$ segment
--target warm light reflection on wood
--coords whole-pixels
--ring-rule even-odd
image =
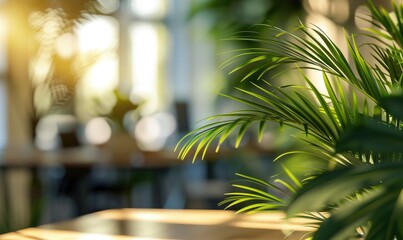
[[[98,234],[86,233],[70,231],[44,229],[30,228],[19,232],[6,234],[0,237],[1,240],[17,240],[15,239],[22,240],[159,240],[157,239],[163,240],[160,238],[153,238],[130,236],[118,235]],[[164,240],[172,240],[170,239],[164,238]]]
[[[231,226],[243,228],[265,229],[277,229],[285,232],[296,231],[308,231],[313,229],[308,227],[303,227],[303,226],[285,222],[251,222],[253,221],[247,222],[241,221],[237,221],[230,224]]]
[[[99,213],[99,217],[107,219],[122,220],[124,219],[129,220],[152,221],[162,223],[189,224],[208,225],[212,225],[221,224],[232,219],[234,216],[234,212],[224,211],[219,211],[219,212],[212,210],[190,210],[184,211],[180,210],[156,209],[140,209],[133,211],[129,209],[123,210],[112,210],[106,211]]]
[[[183,239],[199,240],[212,239],[216,240],[237,239],[275,239],[299,240],[305,235],[309,229],[297,223],[298,221],[284,220],[285,215],[280,213],[254,214],[236,214],[232,211],[216,210],[184,210],[162,209],[121,209],[119,210],[107,210],[92,214],[87,215],[70,221],[54,224],[46,225],[36,228],[31,228],[0,236],[0,240],[9,240],[13,239],[28,240],[49,240],[53,239],[64,240],[118,240],[135,239],[154,240],[159,239],[164,240]]]

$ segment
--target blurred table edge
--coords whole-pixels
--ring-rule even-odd
[[[14,239],[18,240],[83,239],[106,239],[110,240],[133,239],[145,239],[149,240],[162,239],[209,239],[213,240],[228,239],[288,239],[292,240],[300,239],[308,233],[311,229],[305,225],[306,219],[286,219],[284,214],[280,213],[272,213],[236,214],[232,211],[222,210],[196,210],[182,209],[178,210],[172,209],[113,209],[111,210],[105,210],[79,217],[68,221],[31,228],[24,229],[17,231],[0,235],[0,240],[9,240]]]
[[[15,150],[8,150],[0,151],[0,168],[37,168],[61,166],[78,168],[81,167],[86,168],[96,166],[120,167],[129,168],[151,168],[165,168],[174,166],[181,162],[177,157],[177,153],[173,152],[173,150],[163,150],[154,152],[140,151],[138,149],[134,148],[128,152],[120,153],[113,152],[109,149],[92,146],[84,146],[79,147],[47,151],[43,151],[33,148],[19,151]]]

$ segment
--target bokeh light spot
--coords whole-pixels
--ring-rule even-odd
[[[101,117],[97,117],[90,120],[87,124],[85,128],[85,137],[87,141],[91,144],[97,145],[105,143],[110,139],[112,134],[112,130],[106,119]]]

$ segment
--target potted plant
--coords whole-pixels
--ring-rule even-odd
[[[256,82],[248,82],[253,88],[237,88],[243,96],[227,95],[223,96],[249,106],[245,109],[212,116],[209,122],[186,135],[178,144],[179,156],[182,160],[190,154],[203,157],[213,144],[218,151],[221,144],[233,135],[237,138],[234,146],[238,147],[246,131],[256,126],[259,139],[264,134],[266,122],[273,121],[288,126],[301,133],[297,138],[306,144],[300,149],[293,149],[279,156],[279,158],[296,153],[321,160],[326,163],[298,178],[292,168],[283,168],[285,174],[271,182],[239,174],[246,184],[234,184],[236,191],[227,193],[222,203],[227,207],[238,207],[238,212],[256,212],[278,210],[284,211],[290,216],[300,216],[310,219],[317,228],[309,237],[316,239],[403,239],[403,125],[402,121],[403,115],[403,5],[394,1],[392,14],[369,0],[368,7],[373,17],[367,19],[373,26],[358,37],[368,37],[372,41],[362,45],[357,44],[355,35],[346,35],[348,55],[343,54],[339,47],[320,29],[314,26],[301,25],[294,31],[287,31],[272,25],[257,25],[255,30],[234,39],[242,41],[256,41],[268,47],[240,49],[238,55],[225,62],[224,66],[236,66],[234,72],[251,64],[255,66],[247,75],[259,76]],[[298,84],[283,83],[278,87],[263,79],[264,74],[285,65],[295,67],[304,83]],[[305,73],[306,69],[321,72],[326,92],[321,92],[313,81]],[[362,57],[365,51],[370,51],[371,59]]]

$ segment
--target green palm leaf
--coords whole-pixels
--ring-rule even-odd
[[[225,205],[226,209],[235,207],[238,208],[237,212],[259,212],[273,210],[285,210],[291,195],[296,192],[298,188],[302,186],[301,181],[290,171],[285,167],[283,167],[285,174],[289,177],[285,180],[276,179],[271,183],[249,176],[241,174],[236,175],[242,179],[238,180],[241,184],[232,184],[232,187],[241,191],[234,191],[225,194],[226,198],[218,204],[220,205]]]
[[[231,75],[247,68],[251,70],[242,77],[243,82],[253,88],[236,88],[241,96],[221,95],[244,106],[242,110],[212,116],[205,125],[192,131],[177,144],[180,159],[192,154],[194,161],[199,155],[203,157],[214,144],[217,151],[228,138],[235,137],[235,147],[239,146],[246,132],[256,129],[261,140],[267,122],[271,121],[294,128],[304,146],[281,154],[276,159],[295,154],[302,154],[309,158],[318,158],[328,163],[328,168],[318,167],[314,173],[308,172],[299,181],[292,169],[283,168],[283,175],[279,175],[271,182],[263,181],[250,176],[240,175],[241,183],[233,185],[234,191],[226,194],[226,198],[220,203],[228,208],[237,208],[239,212],[252,212],[274,210],[286,210],[291,215],[299,215],[316,221],[317,232],[313,235],[314,239],[342,239],[359,235],[368,239],[399,239],[403,237],[403,179],[403,122],[403,50],[403,6],[394,2],[392,14],[370,1],[368,5],[373,17],[370,21],[375,28],[367,29],[366,35],[377,42],[358,46],[355,35],[346,35],[345,39],[348,47],[348,57],[319,27],[302,25],[290,32],[268,24],[257,25],[251,30],[230,40],[255,42],[259,47],[239,49],[234,56],[223,63],[222,67],[232,67]],[[297,69],[303,84],[287,83],[277,86],[265,81],[266,73],[282,70],[288,65]],[[305,70],[321,71],[326,93],[319,92],[315,82],[305,74]],[[371,52],[373,63],[363,57],[363,47]],[[322,210],[331,214],[321,214]]]
[[[342,239],[348,235],[352,235],[359,226],[363,225],[367,225],[367,239],[391,239],[398,234],[397,231],[401,231],[399,217],[403,209],[402,193],[403,181],[403,163],[396,163],[394,164],[370,165],[358,168],[354,167],[349,167],[326,173],[305,185],[294,197],[288,208],[289,214],[293,214],[308,211],[322,211],[332,209],[330,217],[325,220],[315,234],[315,239],[333,239],[332,237],[339,236],[334,239]],[[351,200],[347,201],[346,196],[355,196]],[[379,234],[383,234],[385,238],[379,238]],[[367,188],[367,192],[362,191]],[[392,228],[388,231],[384,231],[390,228]],[[380,224],[382,230],[379,229]]]

